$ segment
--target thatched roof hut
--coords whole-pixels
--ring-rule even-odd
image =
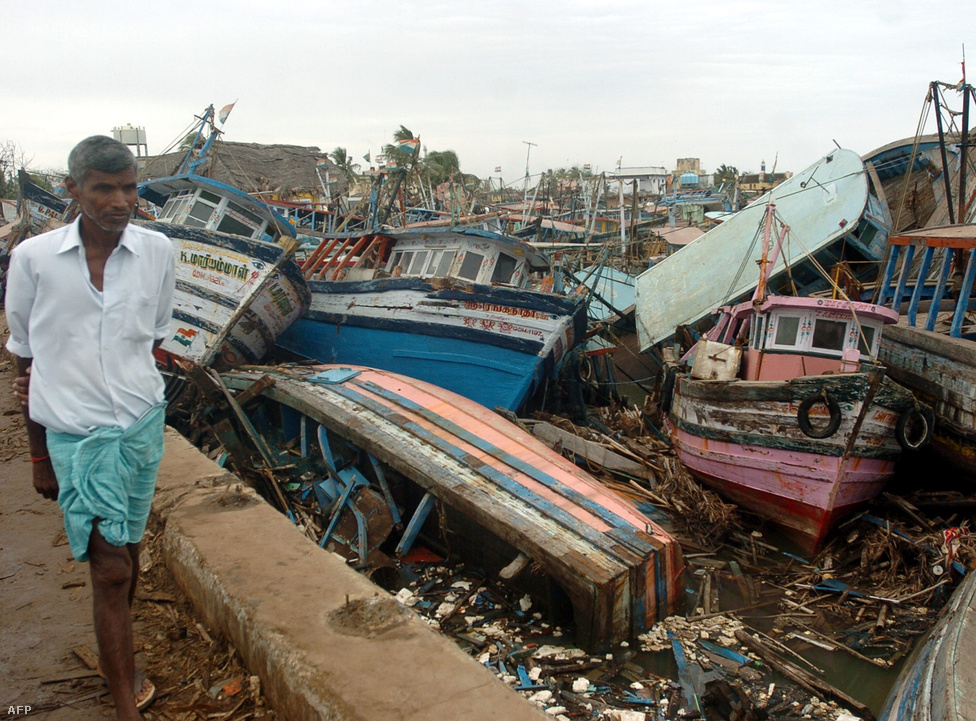
[[[218,142],[211,148],[208,161],[197,172],[213,179],[236,187],[246,192],[270,199],[288,200],[301,196],[325,199],[325,192],[316,171],[316,163],[326,160],[330,179],[338,182],[331,184],[333,198],[347,190],[347,182],[331,160],[319,148],[277,144],[265,145],[254,143]],[[185,155],[185,150],[145,159],[139,179],[166,177],[175,173]],[[321,180],[325,182],[326,172],[320,168]]]

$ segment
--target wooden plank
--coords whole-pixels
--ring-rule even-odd
[[[546,422],[537,422],[532,425],[532,433],[544,441],[553,449],[561,448],[569,451],[593,464],[601,467],[609,471],[647,480],[653,484],[656,480],[653,471],[638,463],[619,455],[599,444],[582,438],[572,433],[563,430]]]

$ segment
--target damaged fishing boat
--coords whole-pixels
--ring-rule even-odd
[[[897,314],[881,306],[847,300],[777,296],[767,291],[772,262],[768,254],[775,221],[775,206],[770,202],[766,212],[759,282],[753,300],[720,308],[720,320],[679,363],[669,363],[662,383],[661,405],[676,454],[694,475],[733,501],[782,527],[806,552],[818,551],[832,526],[879,493],[891,475],[901,451],[919,449],[930,440],[932,427],[932,412],[903,387],[888,378],[876,360],[884,326],[897,322]],[[779,231],[776,254],[789,228]]]
[[[490,408],[519,409],[529,396],[557,372],[572,348],[583,340],[586,329],[585,299],[530,288],[531,274],[549,270],[546,259],[525,242],[495,232],[467,227],[428,227],[326,237],[303,265],[303,271],[312,293],[310,309],[277,341],[281,347],[300,356],[318,361],[368,365],[434,383]]]
[[[294,519],[317,515],[324,530],[314,536],[321,546],[344,556],[352,564],[363,569],[390,567],[417,543],[462,557],[466,562],[523,587],[550,608],[569,603],[579,645],[595,651],[633,637],[674,611],[681,601],[682,557],[678,543],[634,506],[525,431],[482,406],[434,385],[385,371],[361,367],[321,366],[243,367],[219,375],[197,369],[193,374],[214,408],[225,400],[231,408],[234,427],[226,418],[212,424],[234,463],[242,468],[262,466],[274,474],[272,495]],[[260,450],[249,455],[243,448],[248,441]]]
[[[135,221],[168,236],[174,244],[176,259],[176,291],[171,335],[164,341],[158,353],[176,356],[204,365],[230,367],[243,362],[257,362],[263,359],[281,333],[307,309],[310,300],[309,291],[293,253],[299,246],[294,229],[263,202],[234,187],[208,178],[199,172],[205,168],[210,148],[220,133],[214,126],[214,110],[212,105],[200,116],[193,141],[174,174],[139,182],[139,198],[156,207],[156,221]]]

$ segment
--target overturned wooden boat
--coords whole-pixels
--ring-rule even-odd
[[[916,648],[901,672],[879,716],[879,721],[969,721],[976,704],[976,666],[972,661],[976,654],[976,573],[969,572],[957,588],[936,624],[925,640]]]
[[[568,598],[579,645],[596,651],[634,636],[675,610],[681,600],[682,559],[679,544],[633,505],[522,429],[484,407],[442,388],[394,373],[362,367],[320,366],[242,367],[220,375],[228,396],[237,391],[238,434],[223,430],[224,446],[233,450],[242,434],[261,439],[264,466],[290,470],[292,477],[275,491],[290,487],[288,504],[317,500],[328,522],[319,545],[342,554],[359,567],[370,568],[408,552],[420,532],[491,574],[498,574],[539,597],[543,606]]]

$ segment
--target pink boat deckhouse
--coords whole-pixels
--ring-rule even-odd
[[[721,308],[719,321],[679,363],[670,363],[661,393],[667,427],[677,455],[691,472],[730,499],[782,527],[805,551],[818,551],[833,524],[882,491],[902,451],[923,447],[932,435],[932,410],[917,401],[911,392],[885,376],[884,367],[876,362],[883,326],[897,322],[898,314],[879,305],[828,298],[801,298],[768,295],[765,282],[772,263],[766,259],[776,209],[769,204],[759,284],[752,300]]]

